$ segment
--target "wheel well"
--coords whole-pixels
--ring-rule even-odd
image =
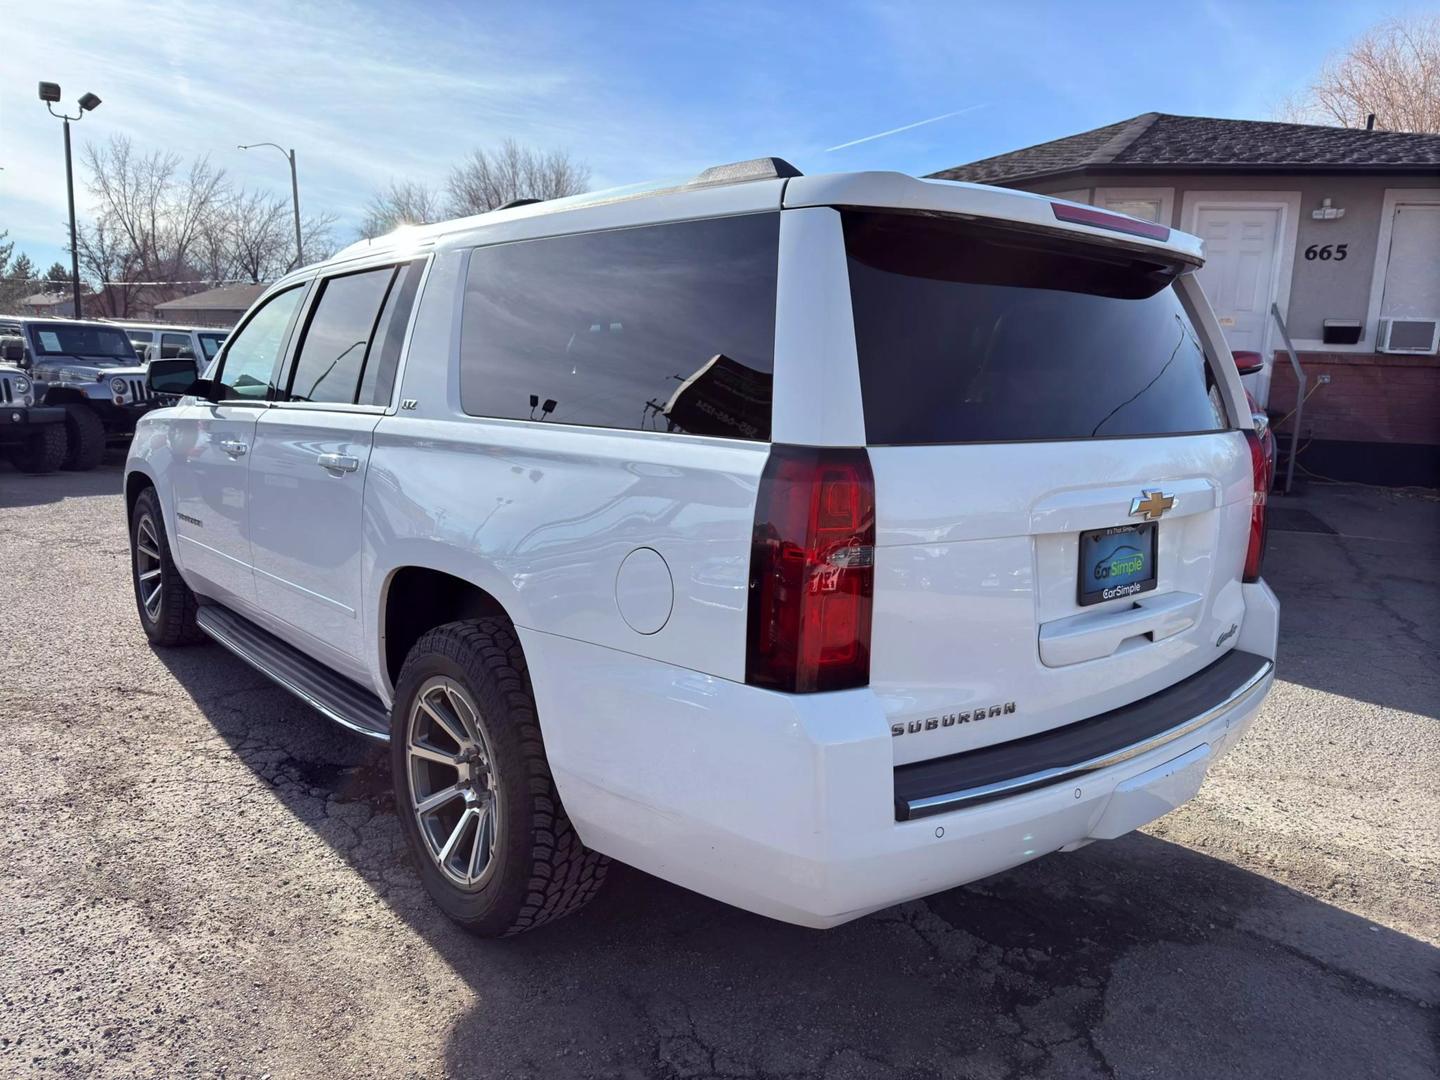
[[[145,474],[138,472],[132,472],[125,479],[126,521],[129,521],[136,502],[143,491],[154,486],[150,479]]]
[[[86,396],[73,388],[61,387],[52,387],[47,391],[44,404],[51,405],[74,403],[79,403],[83,404],[88,402]]]
[[[386,669],[392,686],[398,682],[400,670],[411,648],[426,631],[449,622],[495,615],[510,621],[504,607],[486,591],[465,580],[443,572],[423,567],[403,567],[392,575],[385,596],[382,629]]]

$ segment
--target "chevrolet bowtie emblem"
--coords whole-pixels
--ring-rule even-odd
[[[1158,490],[1142,491],[1142,496],[1132,499],[1129,512],[1131,516],[1142,516],[1148,520],[1156,520],[1174,506],[1175,498]]]

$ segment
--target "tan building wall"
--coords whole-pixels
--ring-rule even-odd
[[[1181,214],[1186,193],[1212,191],[1300,192],[1301,200],[1295,249],[1287,254],[1293,263],[1287,309],[1287,324],[1293,339],[1320,341],[1323,318],[1367,320],[1385,190],[1407,188],[1440,188],[1440,172],[1433,176],[1348,175],[1328,176],[1281,174],[1218,175],[1145,173],[1087,179],[1083,185],[1073,178],[1014,185],[1045,194],[1085,190],[1092,201],[1095,187],[1174,188],[1170,226],[1185,229]],[[1306,261],[1302,255],[1309,245],[1349,244],[1345,261]],[[1338,220],[1316,220],[1310,215],[1327,196],[1346,213]]]

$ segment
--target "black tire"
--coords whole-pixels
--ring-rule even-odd
[[[65,405],[66,416],[65,425],[68,444],[62,468],[73,471],[87,471],[96,468],[102,460],[106,446],[104,424],[92,409],[82,404],[70,403]]]
[[[184,581],[173,560],[164,527],[158,495],[153,487],[146,487],[138,497],[131,514],[130,529],[132,583],[142,628],[153,645],[172,646],[194,644],[206,639],[196,622],[197,599]],[[159,581],[160,591],[157,600],[147,607],[146,599],[155,580]],[[159,569],[160,577],[142,583],[140,574]],[[149,556],[142,547],[142,540],[155,555]]]
[[[10,461],[23,473],[40,474],[52,472],[61,467],[66,455],[68,443],[65,425],[52,422],[27,435],[25,441],[9,451]]]
[[[448,917],[479,936],[496,937],[521,933],[578,910],[600,890],[610,860],[584,847],[562,807],[547,761],[524,655],[512,626],[500,617],[445,624],[424,634],[407,656],[398,683],[391,730],[392,772],[398,811],[424,886]],[[420,691],[439,677],[459,685],[473,701],[498,788],[494,796],[499,809],[487,878],[467,889],[452,882],[440,868],[425,839],[413,803],[408,742],[410,718]]]

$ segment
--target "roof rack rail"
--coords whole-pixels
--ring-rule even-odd
[[[525,197],[513,199],[493,209],[498,210],[507,210],[513,208],[539,203],[543,200],[537,198]]]
[[[718,165],[706,169],[689,181],[685,186],[690,187],[729,184],[763,180],[787,178],[802,176],[801,171],[783,159],[776,157],[761,157],[744,161]]]

